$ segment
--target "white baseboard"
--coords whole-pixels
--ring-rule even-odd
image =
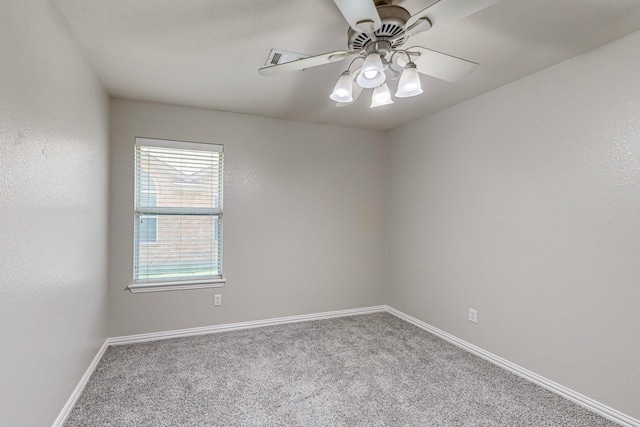
[[[184,329],[133,335],[108,338],[109,345],[117,345],[144,342],[158,340],[223,332],[260,327],[298,322],[333,318],[346,316],[367,314],[387,311],[387,306],[382,305],[369,307],[301,315],[235,323]]]
[[[109,345],[115,345],[128,344],[173,338],[200,335],[274,325],[357,315],[368,314],[387,311],[387,305],[318,313],[244,322],[211,326],[159,332],[108,338],[99,350],[63,408],[51,427],[62,427],[89,379]]]
[[[470,343],[456,337],[391,307],[387,306],[386,311],[395,316],[414,325],[494,364],[557,394],[594,412],[612,421],[628,427],[640,427],[640,421],[570,389],[504,359]]]
[[[105,341],[99,350],[82,377],[53,424],[52,427],[60,427],[63,425],[80,395],[84,389],[89,379],[105,352],[108,346],[108,340]]]
[[[55,421],[52,427],[61,427],[65,421],[98,363],[109,345],[119,345],[222,332],[299,322],[382,312],[387,312],[451,343],[515,374],[547,389],[592,411],[608,419],[627,427],[640,427],[640,421],[572,390],[491,353],[391,307],[385,305],[369,307],[261,320],[159,332],[108,338],[98,352]]]

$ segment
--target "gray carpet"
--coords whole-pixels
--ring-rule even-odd
[[[617,425],[550,392],[489,363],[389,314],[381,313],[268,327],[129,345],[109,347],[65,424],[70,426],[613,426]]]

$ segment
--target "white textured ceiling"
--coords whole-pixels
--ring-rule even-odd
[[[338,109],[328,97],[339,75],[349,63],[345,61],[272,77],[261,77],[256,70],[264,64],[271,48],[309,54],[317,54],[346,48],[347,25],[333,0],[54,0],[68,21],[76,38],[108,92],[113,96],[162,102],[295,120],[386,130],[446,108],[640,29],[640,0],[504,0],[445,28],[413,37],[406,46],[419,45],[479,63],[478,69],[462,82],[448,83],[422,75],[423,95],[414,98],[396,99],[394,104],[370,110],[370,90],[364,92],[355,104]],[[433,0],[394,1],[414,13],[428,6]]]

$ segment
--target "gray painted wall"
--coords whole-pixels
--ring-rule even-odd
[[[106,96],[75,47],[56,11],[44,0],[25,2],[10,0],[0,17],[0,59],[3,65],[0,83],[0,324],[0,425],[48,425],[53,421],[107,335],[107,315],[112,336],[310,313],[387,303],[444,330],[639,419],[637,356],[640,352],[640,286],[640,135],[639,32],[438,114],[384,134],[377,132],[275,120],[235,114],[120,99],[111,101],[111,153],[107,152],[109,110]],[[228,282],[225,288],[132,295],[124,289],[130,281],[133,244],[133,136],[169,138],[226,144],[225,271]],[[109,307],[107,314],[107,212],[110,220]],[[468,307],[479,309],[478,325],[466,321]],[[111,190],[107,207],[107,162],[110,156]],[[213,293],[223,293],[223,306],[213,307]],[[385,223],[388,261],[385,267]]]
[[[107,225],[108,101],[107,96],[78,51],[57,11],[45,0],[21,1],[3,1],[0,16],[0,359],[0,426],[40,426],[52,424],[107,336]]]
[[[112,121],[110,219],[110,336],[116,336],[345,309],[382,304],[384,300],[385,269],[384,248],[386,153],[384,134],[380,132],[293,122],[162,104],[114,99],[111,104]],[[133,239],[133,143],[136,136],[225,144],[224,270],[227,283],[224,288],[132,294],[125,289],[132,279]],[[214,293],[222,293],[223,306],[213,307]]]
[[[450,333],[634,417],[640,419],[640,310],[640,79],[640,33],[636,33],[440,113],[395,130],[389,134],[389,265],[390,305]],[[478,308],[479,324],[466,321],[469,307]]]

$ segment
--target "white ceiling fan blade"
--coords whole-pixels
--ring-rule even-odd
[[[352,54],[346,51],[336,51],[323,54],[275,65],[263,67],[258,70],[262,76],[270,76],[286,72],[295,71],[326,64],[343,60]]]
[[[377,30],[381,25],[381,20],[373,0],[334,0],[335,3],[345,19],[353,30],[360,33],[364,32],[367,33],[370,31],[370,25],[373,24],[373,30]]]
[[[404,36],[412,36],[415,34],[429,30],[432,28],[431,21],[427,18],[424,17],[417,20],[412,26],[405,29]]]
[[[431,23],[431,29],[437,29],[456,21],[471,15],[479,11],[500,1],[501,0],[440,0],[430,6],[412,16],[406,23],[405,28],[409,29],[422,18],[427,18]]]
[[[473,62],[469,61],[428,49],[421,47],[412,47],[410,53],[419,52],[420,56],[414,59],[412,54],[412,61],[416,64],[418,72],[450,82],[456,82],[466,77],[477,68],[478,64]]]

